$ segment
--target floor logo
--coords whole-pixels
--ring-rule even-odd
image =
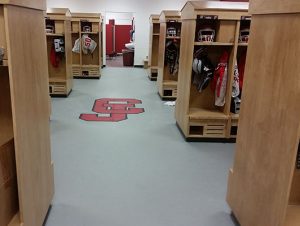
[[[87,121],[108,122],[119,122],[127,119],[127,115],[130,114],[137,114],[144,113],[144,108],[136,108],[136,104],[142,104],[142,100],[133,99],[111,98],[105,98],[101,99],[97,99],[94,104],[92,111],[96,113],[97,114],[82,114],[80,115],[80,119]]]

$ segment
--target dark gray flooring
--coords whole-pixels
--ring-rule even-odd
[[[56,192],[52,207],[46,226],[234,226],[230,216],[230,210],[225,201],[227,186],[227,174],[233,160],[234,144],[189,143],[185,142],[175,124],[173,107],[165,106],[157,94],[156,84],[148,80],[145,70],[129,68],[108,68],[103,70],[103,77],[99,80],[75,80],[74,89],[69,98],[54,98],[52,108],[52,150],[55,167],[55,186]],[[107,123],[86,122],[78,119],[81,113],[90,113],[96,98],[137,98],[143,101],[141,107],[145,108],[145,113],[137,115],[129,115],[128,120],[117,123]]]

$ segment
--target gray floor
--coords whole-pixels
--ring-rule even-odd
[[[103,70],[102,80],[75,80],[74,88],[69,98],[54,98],[52,108],[52,144],[53,160],[55,164],[55,186],[56,192],[53,202],[53,206],[46,225],[51,226],[233,226],[229,209],[225,201],[227,185],[227,172],[232,163],[234,144],[189,143],[185,142],[175,124],[173,107],[165,106],[158,96],[155,83],[148,80],[145,70],[129,68],[108,68]],[[137,98],[143,101],[141,107],[145,108],[145,113],[138,115],[129,115],[128,120],[117,123],[105,123],[87,122],[79,120],[79,114],[90,112],[96,98]]]

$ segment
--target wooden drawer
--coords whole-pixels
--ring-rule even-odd
[[[64,84],[50,84],[49,87],[49,93],[53,95],[65,95],[67,93],[66,89],[66,85]]]
[[[91,77],[99,77],[100,75],[100,67],[98,66],[94,66],[96,67],[82,67],[82,76]]]
[[[77,77],[75,76],[81,76],[81,68],[77,66],[72,66],[72,72],[73,76]]]
[[[189,135],[202,137],[211,138],[224,138],[226,137],[226,133],[227,121],[225,120],[194,120],[190,122],[189,131]]]

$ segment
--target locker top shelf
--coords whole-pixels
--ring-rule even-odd
[[[28,1],[20,0],[0,0],[0,4],[5,5],[14,5],[23,7],[28,8],[36,9],[45,11],[46,9],[46,0],[32,0]]]
[[[237,20],[241,19],[242,16],[248,16],[249,3],[243,2],[231,2],[209,1],[188,1],[182,9],[181,14],[182,12],[182,16],[181,16],[183,20],[188,19],[196,19],[198,15],[211,15],[218,16],[219,19],[232,20]]]
[[[87,20],[90,22],[101,22],[102,20],[102,15],[99,13],[71,13],[72,19],[72,21],[76,21]]]
[[[172,10],[163,10],[160,15],[159,19],[161,23],[167,22],[169,21],[173,21],[173,20],[177,22],[181,22],[181,13],[180,11]]]
[[[70,20],[71,16],[71,13],[69,9],[67,8],[50,8],[48,9],[47,10],[47,17],[50,17],[50,19],[65,20]]]
[[[72,17],[79,18],[96,18],[100,19],[101,18],[101,14],[99,13],[72,13]]]
[[[250,4],[250,7],[249,12],[252,14],[277,14],[300,13],[300,1],[294,0],[284,0],[286,1],[278,0],[252,0]]]
[[[158,14],[151,14],[149,18],[150,23],[159,23],[159,21],[160,15]]]

